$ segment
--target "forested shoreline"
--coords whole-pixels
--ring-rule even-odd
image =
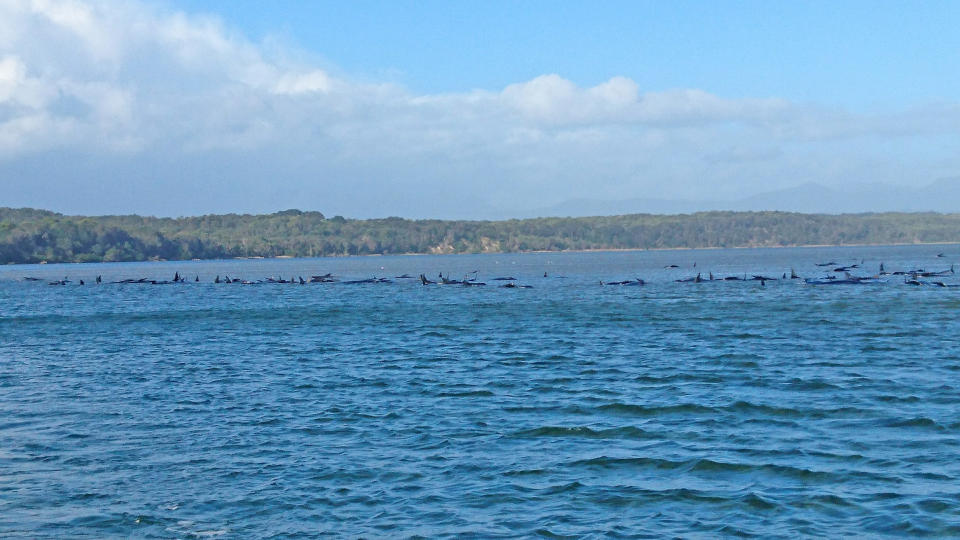
[[[286,211],[260,215],[211,215],[175,218],[162,218],[135,216],[70,216],[43,210],[0,208],[0,264],[206,259],[245,257],[302,257],[428,253],[465,253],[622,249],[705,248],[960,242],[960,214],[914,213],[883,213],[835,215],[776,212],[707,212],[677,215],[636,214],[604,217],[548,218],[497,221],[411,220],[399,218],[365,219],[328,218],[318,212]]]

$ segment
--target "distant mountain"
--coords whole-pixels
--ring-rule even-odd
[[[643,213],[652,214],[687,214],[708,209],[716,209],[724,204],[700,201],[677,200],[646,198],[636,198],[615,201],[587,199],[572,199],[553,206],[543,208],[524,213],[523,218],[548,217],[574,217],[622,215]]]
[[[960,212],[960,177],[941,179],[925,186],[912,187],[873,183],[852,184],[841,188],[834,188],[812,183],[782,190],[759,194],[734,202],[731,210],[777,210],[810,213],[827,213],[831,214],[873,212],[932,212],[951,213]]]
[[[835,188],[812,182],[788,188],[760,193],[744,198],[730,201],[712,200],[625,199],[616,201],[585,199],[568,200],[556,205],[532,211],[522,217],[577,217],[632,214],[639,213],[662,214],[684,214],[705,211],[727,210],[738,211],[779,211],[827,214],[878,212],[925,212],[960,213],[960,176],[938,180],[928,185],[916,187],[896,186],[880,183],[861,183]]]

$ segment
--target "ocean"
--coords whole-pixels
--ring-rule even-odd
[[[29,538],[472,537],[871,537],[960,536],[960,288],[935,286],[960,284],[949,265],[960,260],[960,246],[908,246],[454,255],[0,266],[0,536]],[[883,276],[880,283],[829,286],[804,284],[804,279],[752,280],[752,275],[844,276],[832,268],[855,265],[852,275],[877,275],[881,262],[888,272],[919,269],[946,273],[909,286],[902,275]],[[329,274],[337,283],[214,283],[216,276],[252,281]],[[420,275],[475,279],[487,286],[421,285]],[[111,283],[125,279],[171,280],[176,272],[187,282],[155,285]],[[529,288],[503,288],[506,276]],[[390,282],[345,284],[376,276]],[[640,279],[642,286],[600,284]],[[702,283],[676,282],[701,273]]]

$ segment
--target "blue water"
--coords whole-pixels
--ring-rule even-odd
[[[721,536],[960,536],[960,289],[905,285],[898,275],[879,285],[813,286],[794,281],[677,283],[672,280],[710,271],[719,277],[746,273],[824,275],[814,262],[863,263],[862,274],[917,268],[939,271],[960,260],[960,246],[895,247],[390,257],[0,267],[0,537],[336,537]],[[343,279],[416,274],[461,276],[475,269],[488,287],[424,286],[412,279],[378,284],[213,284],[216,275],[255,279],[333,273]],[[123,278],[171,279],[175,271],[202,282],[171,285],[124,285],[105,283]],[[500,289],[496,276],[512,276],[533,289]],[[604,280],[647,279],[644,287],[599,286]],[[23,276],[73,280],[64,287],[20,280]]]

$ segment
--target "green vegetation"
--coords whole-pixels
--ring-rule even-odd
[[[293,256],[297,257],[413,253],[463,253],[556,250],[681,248],[960,242],[960,214],[908,213],[817,215],[776,212],[710,212],[671,216],[641,214],[605,217],[478,221],[409,220],[398,218],[360,220],[324,217],[321,213],[292,210],[266,215],[212,215],[171,219],[134,216],[73,217],[42,210],[0,208],[0,263],[131,261],[173,259]]]

